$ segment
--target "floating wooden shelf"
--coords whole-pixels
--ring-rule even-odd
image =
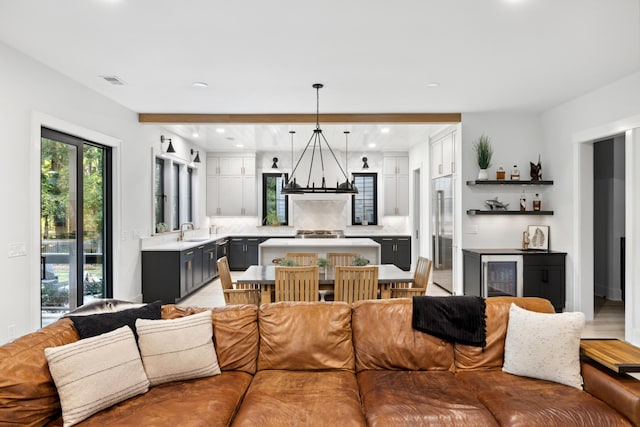
[[[521,211],[499,210],[487,210],[471,209],[466,211],[468,215],[552,215],[555,213],[552,211]]]
[[[554,181],[552,180],[542,180],[538,181],[522,180],[473,180],[465,182],[468,186],[481,185],[517,185],[526,186],[549,185],[553,185]]]

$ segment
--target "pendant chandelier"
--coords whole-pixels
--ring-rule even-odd
[[[293,169],[290,177],[281,189],[281,193],[286,195],[291,194],[304,194],[325,193],[348,194],[357,194],[358,190],[353,181],[349,181],[348,172],[348,160],[345,160],[345,168],[343,169],[331,147],[327,141],[319,124],[319,91],[324,85],[316,82],[313,86],[316,90],[317,105],[316,112],[316,126],[308,142]],[[340,183],[340,177],[338,180],[335,187],[326,187],[324,156],[323,149],[323,142],[325,147],[324,150],[328,150],[336,163],[344,178],[344,182]],[[311,158],[306,186],[303,186],[297,183],[296,172],[307,151],[309,151]],[[316,183],[311,181],[311,176],[314,169],[314,162],[316,159],[316,150],[320,161],[320,165],[322,173],[322,179],[320,186],[316,187]],[[348,159],[348,136],[349,132],[345,130],[345,159]],[[295,132],[291,131],[292,147],[292,164],[293,162],[293,135]]]

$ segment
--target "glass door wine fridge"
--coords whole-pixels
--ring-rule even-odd
[[[482,255],[482,269],[483,273],[482,288],[483,297],[508,296],[514,296],[521,297],[523,294],[523,258],[519,255],[494,255],[486,256]]]

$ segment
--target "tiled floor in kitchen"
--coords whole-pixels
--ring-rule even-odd
[[[613,338],[624,339],[624,303],[619,301],[613,301],[600,298],[596,298],[595,303],[594,320],[586,323],[585,327],[582,334],[583,338]],[[186,306],[193,306],[211,308],[213,307],[224,306],[224,298],[219,278],[204,286],[194,294],[182,301],[179,305]],[[436,285],[430,285],[427,289],[427,295],[434,296],[447,296],[451,294]],[[232,279],[233,279],[242,272],[232,272]]]

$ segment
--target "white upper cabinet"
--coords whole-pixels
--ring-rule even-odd
[[[455,173],[455,132],[453,132],[435,141],[431,145],[431,164],[432,178],[450,175]]]
[[[249,157],[234,155],[222,155],[214,157],[207,155],[207,216],[257,216],[257,194],[255,170],[256,166],[255,157]]]
[[[383,162],[384,201],[384,215],[389,216],[407,216],[409,213],[409,199],[408,195],[409,189],[409,161],[408,156],[385,156]]]

